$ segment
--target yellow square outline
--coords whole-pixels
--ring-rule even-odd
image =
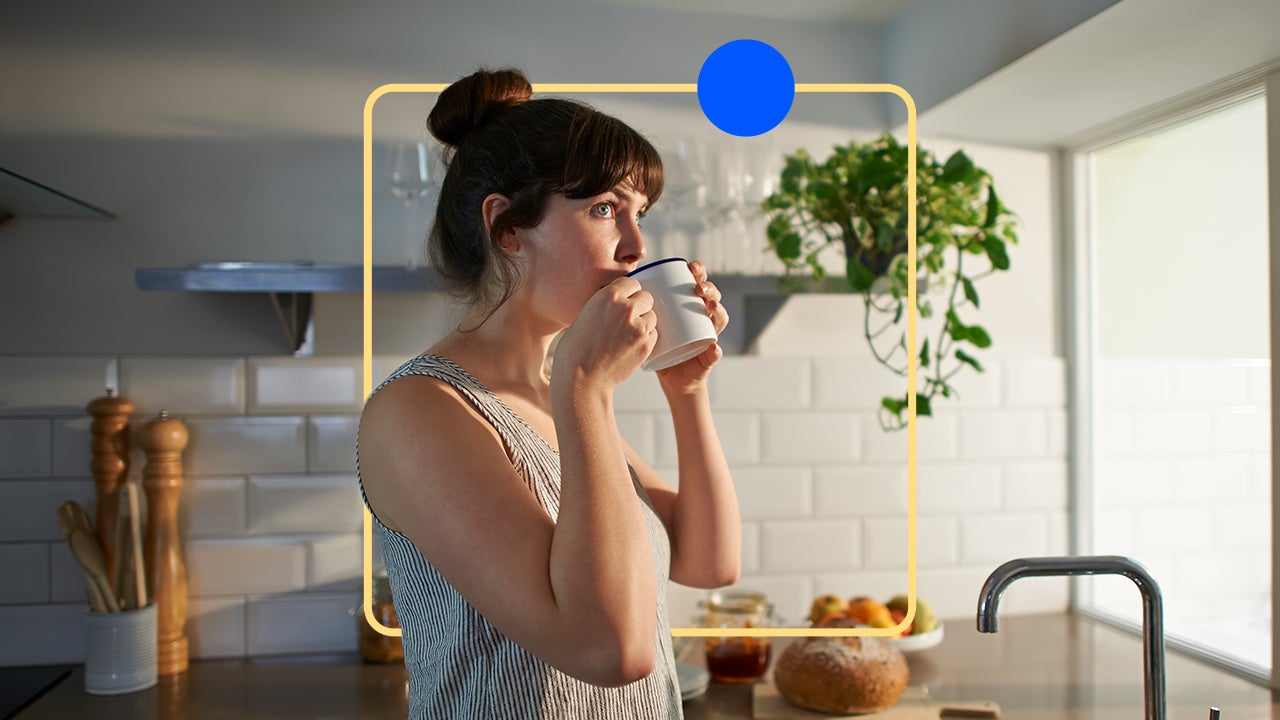
[[[916,382],[917,358],[915,353],[908,353],[908,609],[904,621],[892,628],[670,628],[673,637],[775,637],[870,636],[897,637],[914,621],[916,609]],[[366,100],[363,119],[363,397],[368,398],[372,390],[372,112],[378,99],[387,94],[410,92],[442,92],[449,84],[388,84],[375,89]],[[901,98],[907,107],[908,162],[908,267],[916,266],[916,167],[916,108],[912,97],[900,86],[889,84],[797,84],[795,92],[889,92]],[[534,93],[576,93],[607,92],[618,93],[697,92],[697,84],[533,84]],[[386,636],[401,637],[402,629],[386,627],[374,616],[372,604],[372,514],[363,504],[363,615],[374,630]],[[910,347],[916,347],[916,315],[911,311],[908,315],[907,341]],[[915,273],[908,273],[908,305],[915,309],[917,289]]]

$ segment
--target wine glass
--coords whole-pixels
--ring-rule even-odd
[[[436,155],[426,141],[396,141],[389,146],[387,175],[390,188],[393,194],[401,199],[408,208],[417,205],[430,195],[440,184],[440,169],[436,161]]]

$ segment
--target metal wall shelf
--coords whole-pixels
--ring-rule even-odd
[[[313,330],[312,315],[312,294],[319,292],[363,292],[363,266],[357,265],[321,264],[302,262],[215,262],[198,263],[185,267],[142,267],[135,270],[135,284],[140,290],[157,291],[262,293],[269,295],[294,356],[310,355]],[[782,289],[780,277],[727,274],[712,277],[723,296],[723,303],[734,320],[720,342],[727,354],[741,354],[749,350],[793,293]],[[377,292],[427,292],[444,290],[444,283],[430,267],[411,269],[401,266],[373,266],[372,271],[372,289]],[[851,293],[844,278],[834,276],[806,293]]]

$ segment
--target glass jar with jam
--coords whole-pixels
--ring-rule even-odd
[[[383,635],[374,629],[365,618],[362,603],[351,609],[351,614],[356,616],[359,634],[359,650],[364,661],[371,663],[392,663],[403,662],[404,656],[401,638]],[[372,601],[373,615],[384,626],[394,628],[399,627],[391,593],[389,581],[385,573],[378,573],[373,576]]]
[[[767,668],[770,656],[770,637],[706,637],[705,642],[705,657],[707,669],[714,681],[729,683],[746,683],[761,679]],[[772,607],[762,593],[746,591],[717,591],[710,594],[705,602],[705,626],[711,628],[753,629],[771,627]]]

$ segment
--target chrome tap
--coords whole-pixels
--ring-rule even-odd
[[[1138,587],[1143,600],[1143,620],[1145,720],[1166,720],[1163,616],[1162,597],[1158,584],[1144,567],[1132,559],[1121,556],[1067,556],[1055,557],[1021,558],[1009,561],[996,568],[987,579],[980,593],[977,614],[977,631],[994,634],[997,630],[996,613],[1000,595],[1013,581],[1025,576],[1049,576],[1115,574],[1130,578]]]

